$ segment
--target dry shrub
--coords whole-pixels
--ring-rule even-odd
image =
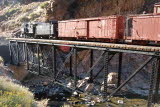
[[[3,65],[4,61],[4,60],[0,55],[0,65]]]
[[[24,16],[20,18],[20,22],[28,22],[29,20],[29,18],[25,16]]]
[[[8,18],[9,17],[11,16],[19,10],[18,8],[12,8],[8,10],[5,14]]]
[[[45,8],[50,4],[48,2],[45,2],[40,5],[40,6],[43,10]]]
[[[35,13],[31,13],[29,16],[30,19],[33,20],[39,17],[39,15]]]
[[[22,11],[25,12],[31,11],[33,9],[27,8],[23,8]]]
[[[32,93],[28,91],[28,89],[19,85],[18,85],[14,83],[9,79],[4,77],[0,77],[0,106],[3,107],[32,107],[37,106],[34,103],[34,97]]]

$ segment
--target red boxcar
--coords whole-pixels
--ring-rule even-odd
[[[58,24],[58,31],[59,35],[57,35],[61,38],[77,38],[94,39],[122,39],[124,34],[124,17],[122,16],[110,16],[108,17],[103,17],[91,18],[79,19],[71,20],[59,21]]]
[[[125,35],[127,36],[127,39],[136,40],[151,41],[160,41],[160,15],[152,15],[154,14],[150,15],[149,14],[147,15],[142,15],[134,16],[130,16],[130,20],[131,22],[129,23],[133,25],[127,25],[129,26],[128,31],[129,32],[131,33],[129,34],[130,33],[126,33],[130,35]]]

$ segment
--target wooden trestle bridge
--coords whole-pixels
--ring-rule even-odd
[[[24,61],[27,65],[27,70],[35,73],[39,75],[43,75],[43,69],[47,69],[51,71],[54,74],[53,77],[55,81],[58,81],[58,77],[59,73],[63,71],[65,68],[65,63],[69,61],[70,65],[70,71],[69,76],[73,76],[74,78],[74,89],[77,90],[77,83],[78,79],[77,70],[77,50],[81,49],[90,50],[90,62],[90,67],[86,74],[90,76],[90,80],[93,81],[99,73],[98,71],[96,75],[93,75],[93,70],[102,58],[104,63],[104,64],[102,69],[105,75],[104,76],[104,97],[106,102],[109,97],[115,96],[113,95],[116,93],[123,87],[144,68],[147,64],[151,62],[153,64],[152,67],[152,72],[150,78],[150,85],[148,99],[148,107],[151,107],[154,102],[155,104],[158,100],[160,79],[160,47],[154,46],[146,46],[134,45],[118,44],[110,43],[88,42],[77,41],[55,40],[33,39],[19,38],[9,38],[10,55],[12,60],[12,64],[13,62],[18,65]],[[121,84],[122,64],[122,53],[132,53],[141,54],[149,56],[149,58],[144,62],[122,83]],[[107,80],[109,72],[109,70],[108,66],[109,62],[113,57],[115,53],[119,54],[118,78],[117,87],[112,93],[108,94],[107,91],[108,89],[107,84]],[[66,46],[71,47],[70,51],[67,56],[64,62],[64,63],[58,71],[57,66],[57,56],[56,52],[57,50],[57,46]],[[97,50],[102,51],[102,52],[96,60],[97,61],[93,61],[93,50]],[[47,64],[42,64],[42,59],[43,59],[43,62],[50,60],[52,63],[51,67],[47,67]],[[45,54],[50,56],[50,59],[45,58],[42,58],[42,57],[44,48],[47,52]],[[33,62],[34,58],[33,53],[36,53],[36,56],[37,60]],[[35,65],[37,70],[34,70],[31,65]]]

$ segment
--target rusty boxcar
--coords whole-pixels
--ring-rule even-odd
[[[122,16],[109,16],[107,17],[103,17],[91,18],[79,19],[71,20],[59,21],[58,24],[58,37],[63,38],[67,38],[88,39],[107,39],[118,40],[123,38],[124,32],[124,17]]]
[[[160,29],[159,31],[160,25],[160,15],[156,15],[152,14],[153,15],[149,14],[151,15],[147,14],[149,15],[144,15],[130,16],[129,20],[131,21],[127,23],[129,24],[126,33],[127,31],[126,35],[128,37],[124,39],[130,39],[134,41],[134,40],[137,41],[160,41]]]
[[[153,41],[155,42],[160,41],[160,29],[159,31],[160,25],[160,4],[155,4],[154,11],[154,13],[152,14],[145,14],[128,16],[126,22],[126,37],[125,35],[124,40],[127,39],[129,39],[133,41]]]

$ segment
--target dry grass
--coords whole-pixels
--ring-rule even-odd
[[[45,6],[46,6],[46,1],[44,2],[33,2],[26,5],[25,4],[21,5],[18,4],[12,5],[7,6],[1,10],[0,11],[0,25],[1,23],[0,31],[3,32],[11,32],[18,28],[22,25],[23,22],[34,21],[38,21],[42,19],[42,18],[45,14],[45,10],[41,8],[42,9],[38,9],[40,8],[40,5]],[[38,10],[40,11],[37,11]]]
[[[35,103],[33,95],[29,90],[28,92],[28,89],[24,87],[14,83],[9,79],[8,79],[4,77],[0,77],[0,107],[34,107],[36,106]]]
[[[4,61],[4,60],[0,55],[0,66],[3,65]]]
[[[47,6],[50,4],[47,2],[45,2],[40,5],[40,6],[42,9],[47,8]]]
[[[28,22],[30,19],[28,17],[24,16],[19,19],[21,23],[22,22]]]
[[[35,13],[31,13],[29,16],[30,20],[33,20],[39,17],[40,15]]]

